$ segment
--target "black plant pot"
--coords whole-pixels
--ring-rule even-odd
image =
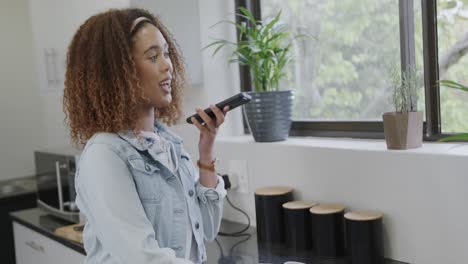
[[[291,89],[286,91],[253,92],[249,92],[249,95],[251,95],[252,99],[245,107],[247,117],[247,121],[254,138],[258,142],[266,142],[283,141],[288,137],[292,119],[292,113],[293,93]]]

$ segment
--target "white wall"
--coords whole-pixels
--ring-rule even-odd
[[[423,148],[410,151],[387,151],[384,141],[361,141],[341,139],[308,139],[290,138],[287,142],[273,143],[255,143],[251,136],[220,138],[216,148],[217,156],[221,158],[219,172],[227,172],[230,160],[246,160],[248,164],[249,195],[230,191],[229,195],[234,203],[247,211],[255,223],[254,190],[260,187],[282,185],[293,187],[295,198],[327,203],[334,202],[346,204],[348,210],[381,210],[384,214],[384,232],[386,247],[386,256],[413,264],[466,263],[468,252],[464,249],[468,243],[468,229],[464,226],[468,221],[468,213],[464,208],[468,199],[466,170],[468,170],[468,146],[451,148],[435,144],[425,144]],[[224,217],[235,221],[246,222],[242,215],[226,204]]]
[[[212,57],[213,49],[206,49],[202,51],[203,84],[191,87],[185,92],[185,101],[184,106],[185,116],[193,115],[195,107],[207,107],[239,92],[240,91],[238,65],[227,65],[227,58],[230,54],[229,50],[222,50],[214,57]],[[234,41],[236,38],[236,33],[235,28],[228,24],[220,24],[210,29],[215,23],[225,19],[234,20],[234,1],[227,1],[205,0],[198,3],[199,7],[200,21],[201,47],[204,47],[216,39],[222,38]],[[195,158],[197,155],[198,132],[193,125],[189,125],[182,121],[181,125],[174,127],[175,131],[184,138],[186,148]],[[227,120],[219,132],[220,136],[227,136],[240,135],[243,131],[241,120],[242,120],[240,108],[228,113]]]
[[[32,175],[34,171],[34,158],[32,150],[42,145],[45,139],[45,127],[43,121],[44,113],[38,89],[34,86],[37,82],[32,57],[32,35],[27,0],[17,0],[13,1],[0,1],[0,31],[2,35],[0,45],[0,166],[0,180]]]

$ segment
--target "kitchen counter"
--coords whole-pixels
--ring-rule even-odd
[[[15,261],[13,233],[11,222],[9,218],[10,212],[36,207],[36,181],[34,176],[30,177],[18,178],[0,181],[0,234],[2,234],[2,239],[0,239],[0,259],[2,263],[14,263]]]
[[[283,263],[287,261],[298,261],[313,264],[345,264],[348,262],[343,258],[322,258],[303,252],[295,252],[294,254],[283,249],[275,250],[274,254],[271,250],[264,250],[262,245],[257,245],[256,233],[256,229],[251,227],[247,231],[250,235],[250,239],[244,240],[248,237],[237,237],[218,236],[217,240],[207,244],[207,252],[208,260],[205,264],[231,264],[240,263],[245,264],[268,263]],[[10,215],[13,220],[80,253],[85,254],[83,245],[60,237],[54,234],[55,229],[64,226],[73,224],[49,215],[35,208],[11,213]],[[237,223],[223,220],[220,232],[231,233],[244,229],[244,225]],[[404,264],[404,263],[392,260],[386,260],[385,264]]]
[[[55,217],[41,211],[37,208],[30,209],[9,213],[12,220],[29,228],[45,236],[62,244],[67,247],[72,249],[82,254],[86,254],[84,250],[83,245],[58,236],[54,233],[56,229],[61,227],[66,226],[73,224],[69,222]]]
[[[268,263],[283,263],[289,261],[293,261],[314,264],[346,264],[349,262],[344,258],[327,258],[315,256],[309,252],[292,252],[283,248],[280,248],[273,250],[257,243],[256,229],[251,227],[245,232],[252,236],[247,240],[248,237],[238,237],[238,238],[222,236],[218,236],[219,244],[212,242],[207,245],[207,252],[208,260],[217,258],[218,262],[213,261],[213,262],[208,261],[209,264],[215,263],[224,264],[229,264],[240,263],[245,264]],[[245,225],[228,221],[223,221],[219,232],[232,233],[244,229]],[[409,264],[393,260],[386,259],[385,264]]]

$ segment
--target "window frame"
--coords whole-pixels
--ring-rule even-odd
[[[424,141],[434,141],[453,134],[441,133],[440,92],[440,88],[438,82],[439,77],[438,54],[437,21],[437,0],[421,0],[422,10],[423,42],[424,80],[426,116],[423,126],[423,137]],[[384,139],[383,121],[309,121],[293,120],[289,136],[346,137],[357,138],[380,139]],[[414,65],[415,61],[414,30],[414,19],[413,0],[399,0],[400,32],[400,43],[402,72],[406,70],[409,65]],[[261,19],[261,0],[235,0],[235,8],[244,7],[251,11],[254,17],[259,20]],[[239,65],[241,91],[252,91],[250,72],[247,66]],[[244,130],[246,134],[250,133],[244,116],[243,118]],[[236,16],[236,22],[247,22],[241,16]]]

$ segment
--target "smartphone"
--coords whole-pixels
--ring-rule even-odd
[[[216,105],[221,111],[223,110],[225,106],[229,106],[229,111],[232,110],[237,107],[247,103],[251,101],[251,96],[245,92],[240,92],[242,93],[237,94],[218,103]],[[202,118],[197,114],[195,114],[185,119],[188,123],[192,124],[191,118],[194,117],[201,123],[203,124],[204,122]],[[210,108],[207,108],[203,111],[206,113],[213,119],[217,118]]]

